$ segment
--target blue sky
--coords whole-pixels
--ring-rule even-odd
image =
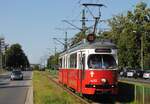
[[[92,2],[96,1],[96,2],[100,1],[105,4],[108,8],[102,8],[102,19],[106,19],[110,18],[114,15],[116,15],[120,13],[124,13],[128,10],[133,10],[133,9],[138,2],[143,0],[53,0],[4,0],[0,0],[0,36],[6,37],[5,38],[7,43],[12,44],[17,43],[21,44],[23,49],[28,57],[30,62],[33,63],[40,63],[42,59],[46,57],[50,54],[53,54],[54,50],[54,46],[56,45],[58,51],[60,51],[62,46],[58,43],[53,40],[52,38],[63,38],[64,36],[64,31],[57,30],[56,28],[58,28],[71,27],[71,26],[62,22],[61,21],[65,19],[70,19],[68,20],[76,19],[80,19],[82,7],[79,3],[79,1],[81,1],[80,3],[87,2]],[[74,31],[72,30],[68,30],[68,37],[72,37],[78,30]],[[144,1],[149,4],[147,5],[150,6],[150,0],[144,0]],[[80,27],[79,23],[73,23],[79,26]]]

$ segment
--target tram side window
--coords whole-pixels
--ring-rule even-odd
[[[77,53],[73,54],[71,54],[70,57],[70,64],[69,62],[70,66],[69,64],[70,68],[76,68],[77,66]]]
[[[62,62],[62,68],[65,68],[65,57],[63,57]]]
[[[65,58],[65,68],[67,68],[67,55]]]
[[[78,65],[77,65],[80,70],[82,68],[81,63],[82,65],[81,60],[81,54],[78,54]]]
[[[62,59],[63,58],[59,59],[59,67],[62,68]]]

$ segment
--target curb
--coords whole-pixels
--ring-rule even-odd
[[[27,98],[26,99],[25,104],[33,104],[33,87],[31,87],[33,86],[29,87],[27,94]]]
[[[33,85],[31,81],[31,85],[28,89],[26,98],[25,103],[26,104],[33,104]],[[32,75],[33,77],[33,73],[32,71]],[[31,76],[31,78],[32,78],[32,77]]]

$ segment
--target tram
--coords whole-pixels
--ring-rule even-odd
[[[116,46],[112,42],[106,41],[98,41],[90,43],[85,41],[80,42],[78,45],[70,47],[70,48],[60,54],[59,61],[60,64],[59,69],[59,82],[68,87],[79,93],[84,94],[94,95],[95,94],[104,94],[106,93],[116,95],[117,93],[117,83],[118,85],[117,76],[117,67],[118,61],[117,54],[117,50]]]

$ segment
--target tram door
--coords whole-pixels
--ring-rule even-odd
[[[82,81],[84,79],[85,75],[85,54],[82,54]]]
[[[82,92],[82,85],[85,74],[85,53],[81,52],[79,55],[79,70],[80,68],[78,75],[79,73],[79,85],[78,83],[79,86],[79,90],[81,94]]]

